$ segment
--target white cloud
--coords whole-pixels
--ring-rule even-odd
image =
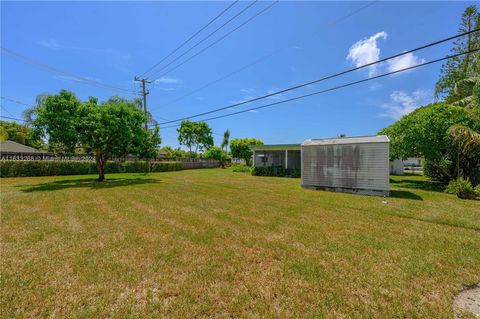
[[[417,65],[425,62],[425,59],[419,57],[414,55],[413,53],[410,53],[403,55],[394,59],[390,60],[387,61],[388,67],[387,65],[388,72],[393,72],[399,70]],[[403,72],[407,72],[409,71],[405,71]]]
[[[37,45],[38,44],[41,46],[52,49],[59,49],[63,47],[59,44],[57,40],[53,39],[49,39],[47,40],[43,40],[37,41]]]
[[[370,63],[379,60],[380,54],[380,50],[377,45],[377,40],[381,38],[386,40],[387,36],[387,33],[383,31],[377,33],[371,37],[360,40],[355,43],[350,47],[347,59],[351,61],[356,67]],[[377,65],[373,65],[369,67],[369,76],[375,76],[377,69]]]
[[[381,88],[382,88],[382,84],[378,83],[373,83],[369,86],[369,90],[371,91],[375,91]]]
[[[174,78],[166,76],[163,76],[155,81],[156,83],[169,84],[178,84],[182,82],[181,80]]]
[[[387,117],[397,120],[406,115],[410,113],[419,107],[426,104],[430,103],[432,99],[432,92],[428,90],[421,89],[417,89],[410,94],[400,90],[392,92],[390,95],[390,101],[380,106],[386,111],[380,115]]]

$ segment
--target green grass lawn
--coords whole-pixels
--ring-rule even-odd
[[[259,177],[218,169],[204,169],[142,175],[134,174],[108,175],[108,182],[97,183],[94,176],[11,178],[1,180],[1,275],[0,318],[65,317],[103,318],[214,317],[411,318],[449,318],[453,315],[452,298],[463,286],[480,282],[480,202],[465,201],[444,193],[437,185],[429,183],[421,176],[394,177],[391,184],[392,196],[383,204],[383,198],[340,193],[302,190],[297,179]]]

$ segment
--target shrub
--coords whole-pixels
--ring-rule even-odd
[[[0,163],[0,177],[13,177],[36,176],[78,175],[91,174],[97,174],[97,169],[95,161],[14,161],[2,160]],[[157,162],[149,163],[145,161],[131,161],[119,162],[109,161],[106,165],[106,173],[148,173],[150,170],[154,172],[172,171],[182,169],[182,163],[178,162]]]
[[[0,176],[3,177],[30,176],[42,176],[65,175],[92,174],[97,173],[97,168],[95,162],[91,161],[0,161]]]
[[[153,172],[158,172],[175,171],[180,170],[184,167],[183,166],[181,162],[152,162],[150,165],[150,171]]]
[[[299,169],[286,169],[282,167],[275,167],[271,166],[261,167],[255,166],[252,170],[252,175],[257,176],[263,176],[284,177],[290,177],[299,178],[301,173]]]
[[[251,173],[252,171],[252,167],[245,165],[232,165],[232,171],[234,172],[238,172]]]
[[[480,196],[480,187],[478,186],[474,188],[472,184],[468,179],[464,179],[461,177],[457,179],[450,181],[450,182],[445,191],[448,193],[455,194],[460,198],[463,199],[474,199],[479,196]]]

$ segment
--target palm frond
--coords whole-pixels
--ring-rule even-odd
[[[480,133],[475,131],[472,129],[460,124],[456,124],[449,128],[448,132],[452,137],[457,145],[461,148],[462,152],[467,155],[480,157]]]

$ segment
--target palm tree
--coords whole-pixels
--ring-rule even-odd
[[[454,105],[466,107],[465,108],[476,123],[479,128],[480,126],[480,77],[471,77],[459,82],[455,85],[455,92],[459,98],[453,103]],[[461,153],[470,158],[478,160],[476,162],[477,168],[480,164],[480,133],[473,129],[463,125],[457,124],[449,128],[448,132],[459,149],[459,155]]]
[[[223,139],[221,145],[222,150],[223,148],[225,149],[225,153],[228,154],[228,147],[230,135],[230,133],[228,129],[224,132]]]

